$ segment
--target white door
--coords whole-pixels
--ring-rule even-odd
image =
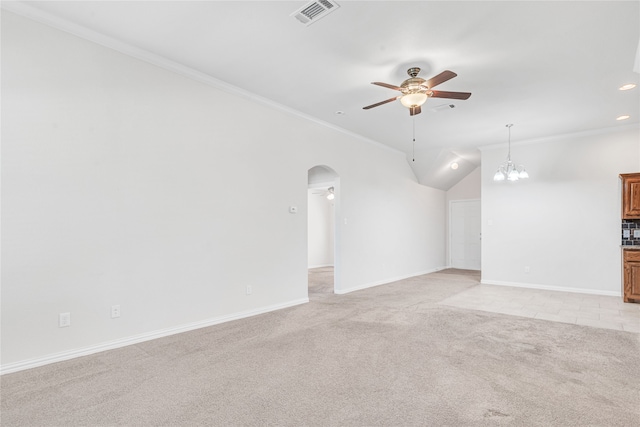
[[[459,201],[450,201],[450,265],[454,268],[476,270],[480,270],[481,266],[481,229],[480,206],[480,200],[463,200]]]

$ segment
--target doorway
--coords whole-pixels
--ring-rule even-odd
[[[480,200],[475,199],[473,200],[459,200],[450,202],[449,229],[450,266],[454,268],[472,270],[481,270],[481,217]]]
[[[307,218],[308,222],[307,235],[307,264],[309,272],[308,279],[309,298],[314,298],[322,294],[334,294],[339,273],[338,234],[336,224],[336,217],[339,204],[339,179],[334,170],[326,166],[316,166],[308,170],[308,189]]]

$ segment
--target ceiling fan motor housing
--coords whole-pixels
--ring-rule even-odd
[[[402,83],[400,87],[405,90],[401,91],[406,94],[409,93],[415,93],[424,91],[429,88],[423,85],[427,80],[417,77],[417,76],[421,70],[419,67],[412,67],[407,70],[408,75],[409,74],[410,78],[406,80]]]
[[[418,90],[427,90],[426,86],[422,85],[426,82],[426,80],[418,77],[413,77],[411,78],[406,80],[402,83],[400,87],[407,90],[409,92],[417,91]]]
[[[419,73],[422,70],[418,67],[412,67],[407,70],[407,73],[412,77],[416,77]]]

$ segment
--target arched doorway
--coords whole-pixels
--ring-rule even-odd
[[[307,240],[309,277],[308,282],[309,295],[311,299],[334,293],[339,275],[340,263],[339,250],[338,225],[336,220],[340,201],[340,184],[338,174],[328,166],[318,165],[308,170],[308,202],[307,206],[308,224]]]

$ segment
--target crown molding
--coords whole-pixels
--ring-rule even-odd
[[[0,8],[10,12],[68,33],[159,67],[226,92],[246,99],[268,107],[312,122],[355,139],[362,141],[371,145],[399,155],[406,156],[404,152],[322,120],[255,94],[169,59],[121,41],[88,28],[61,18],[18,0],[1,0]]]
[[[618,133],[635,129],[636,130],[640,130],[640,123],[633,123],[635,124],[624,125],[612,127],[602,128],[592,130],[556,135],[519,141],[515,142],[511,141],[511,146],[517,146],[553,142],[574,138],[585,137],[597,135],[610,134]],[[477,148],[481,151],[497,149],[507,147],[508,143],[496,143],[498,144],[485,145]]]

